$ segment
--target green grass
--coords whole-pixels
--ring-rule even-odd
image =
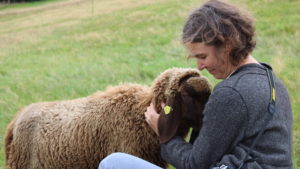
[[[132,82],[144,84],[150,84],[158,73],[170,67],[195,67],[195,63],[186,60],[185,50],[180,43],[180,35],[184,20],[190,10],[200,5],[199,0],[165,0],[161,1],[155,0],[116,0],[112,1],[105,0],[93,3],[89,1],[56,9],[46,9],[42,11],[35,11],[11,15],[0,15],[0,136],[2,141],[6,126],[20,108],[33,102],[71,99],[86,96],[111,85],[116,85],[123,82]],[[257,47],[253,54],[259,61],[272,63],[276,73],[282,80],[287,87],[291,98],[294,117],[294,123],[293,156],[296,169],[300,167],[300,100],[298,88],[300,81],[297,77],[300,72],[299,50],[300,10],[300,2],[295,0],[286,1],[274,0],[235,0],[231,2],[239,4],[248,10],[256,17],[257,33]],[[3,142],[0,142],[0,168],[4,168]],[[205,72],[204,72],[214,84],[218,82]],[[0,7],[0,12],[7,10]]]

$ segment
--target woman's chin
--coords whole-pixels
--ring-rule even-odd
[[[212,74],[215,79],[223,79],[225,78],[217,74]]]

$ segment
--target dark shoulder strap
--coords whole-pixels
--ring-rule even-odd
[[[260,131],[254,140],[251,146],[248,150],[246,155],[243,159],[242,162],[238,168],[238,169],[242,169],[245,163],[250,162],[248,159],[249,154],[251,154],[254,148],[261,136],[265,130],[267,126],[271,120],[275,112],[275,105],[276,97],[275,88],[275,84],[272,71],[268,68],[266,68],[268,78],[270,87],[270,102],[268,108],[268,113],[264,116],[268,116],[265,119],[265,121]]]

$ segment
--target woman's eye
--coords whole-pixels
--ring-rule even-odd
[[[204,59],[208,56],[204,55],[200,55],[195,57],[198,59]]]

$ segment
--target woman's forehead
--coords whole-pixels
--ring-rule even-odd
[[[191,54],[191,57],[195,57],[197,55],[201,55],[205,54],[210,53],[214,50],[215,50],[215,47],[210,45],[207,45],[204,43],[195,42],[197,43],[191,43],[189,42],[184,44],[187,49],[189,53],[190,56]]]

